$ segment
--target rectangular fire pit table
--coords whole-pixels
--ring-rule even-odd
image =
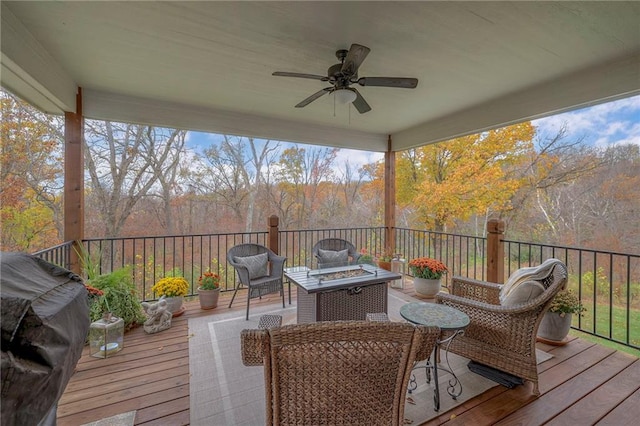
[[[400,278],[399,274],[369,265],[352,265],[346,266],[304,271],[285,271],[285,275],[288,280],[298,286],[297,297],[297,323],[303,323],[322,321],[345,320],[366,320],[366,313],[387,313],[387,283]]]

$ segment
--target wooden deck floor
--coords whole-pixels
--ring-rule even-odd
[[[427,424],[466,425],[514,424],[523,425],[587,425],[596,424],[617,425],[636,424],[640,415],[640,360],[636,357],[575,338],[565,346],[557,347],[539,344],[539,348],[552,353],[555,357],[539,365],[541,397],[532,398],[530,383],[511,390],[498,386],[433,419]],[[217,309],[209,311],[200,310],[198,300],[185,303],[187,309],[182,316],[174,318],[171,329],[157,334],[147,335],[140,327],[125,334],[125,347],[117,356],[106,359],[91,358],[86,347],[73,376],[58,405],[58,426],[79,425],[118,414],[136,410],[135,425],[190,425],[188,319],[203,316],[213,316],[232,311],[244,312],[246,305],[243,297],[236,301],[231,309],[227,308],[230,294],[222,295]],[[276,308],[281,301],[274,295],[253,301],[251,307],[273,304]],[[414,292],[409,284],[403,291],[410,296]]]

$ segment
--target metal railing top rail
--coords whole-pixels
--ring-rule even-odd
[[[526,242],[514,240],[504,239],[502,240],[504,243],[537,246],[553,249],[564,250],[569,250],[587,252],[591,252],[601,254],[620,256],[627,256],[640,258],[640,254],[603,250],[591,248],[575,246],[567,246],[534,242]]]

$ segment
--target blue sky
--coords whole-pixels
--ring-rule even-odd
[[[640,146],[640,96],[631,97],[531,121],[536,126],[539,137],[552,136],[564,125],[567,129],[567,140],[575,140],[583,137],[583,143],[603,148],[610,145],[632,143]],[[385,156],[381,153],[341,149],[337,159],[338,163],[343,163],[348,160],[352,166],[359,166],[382,159]],[[221,139],[220,135],[197,132],[189,132],[187,143],[189,148],[199,151],[212,143]]]

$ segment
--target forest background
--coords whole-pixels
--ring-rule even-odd
[[[384,163],[380,160],[362,165],[338,160],[340,149],[218,134],[208,146],[196,148],[188,144],[189,131],[132,124],[85,120],[85,238],[136,236],[204,234],[265,230],[268,215],[278,215],[282,230],[383,226]],[[640,253],[640,145],[632,143],[600,146],[585,143],[585,137],[572,136],[564,123],[554,134],[543,134],[529,121],[511,126],[396,153],[397,226],[479,236],[484,236],[488,218],[503,218],[508,239],[632,253]],[[64,119],[43,114],[4,91],[0,93],[2,118],[0,133],[2,139],[0,195],[1,243],[3,251],[35,251],[62,243],[62,209]]]

